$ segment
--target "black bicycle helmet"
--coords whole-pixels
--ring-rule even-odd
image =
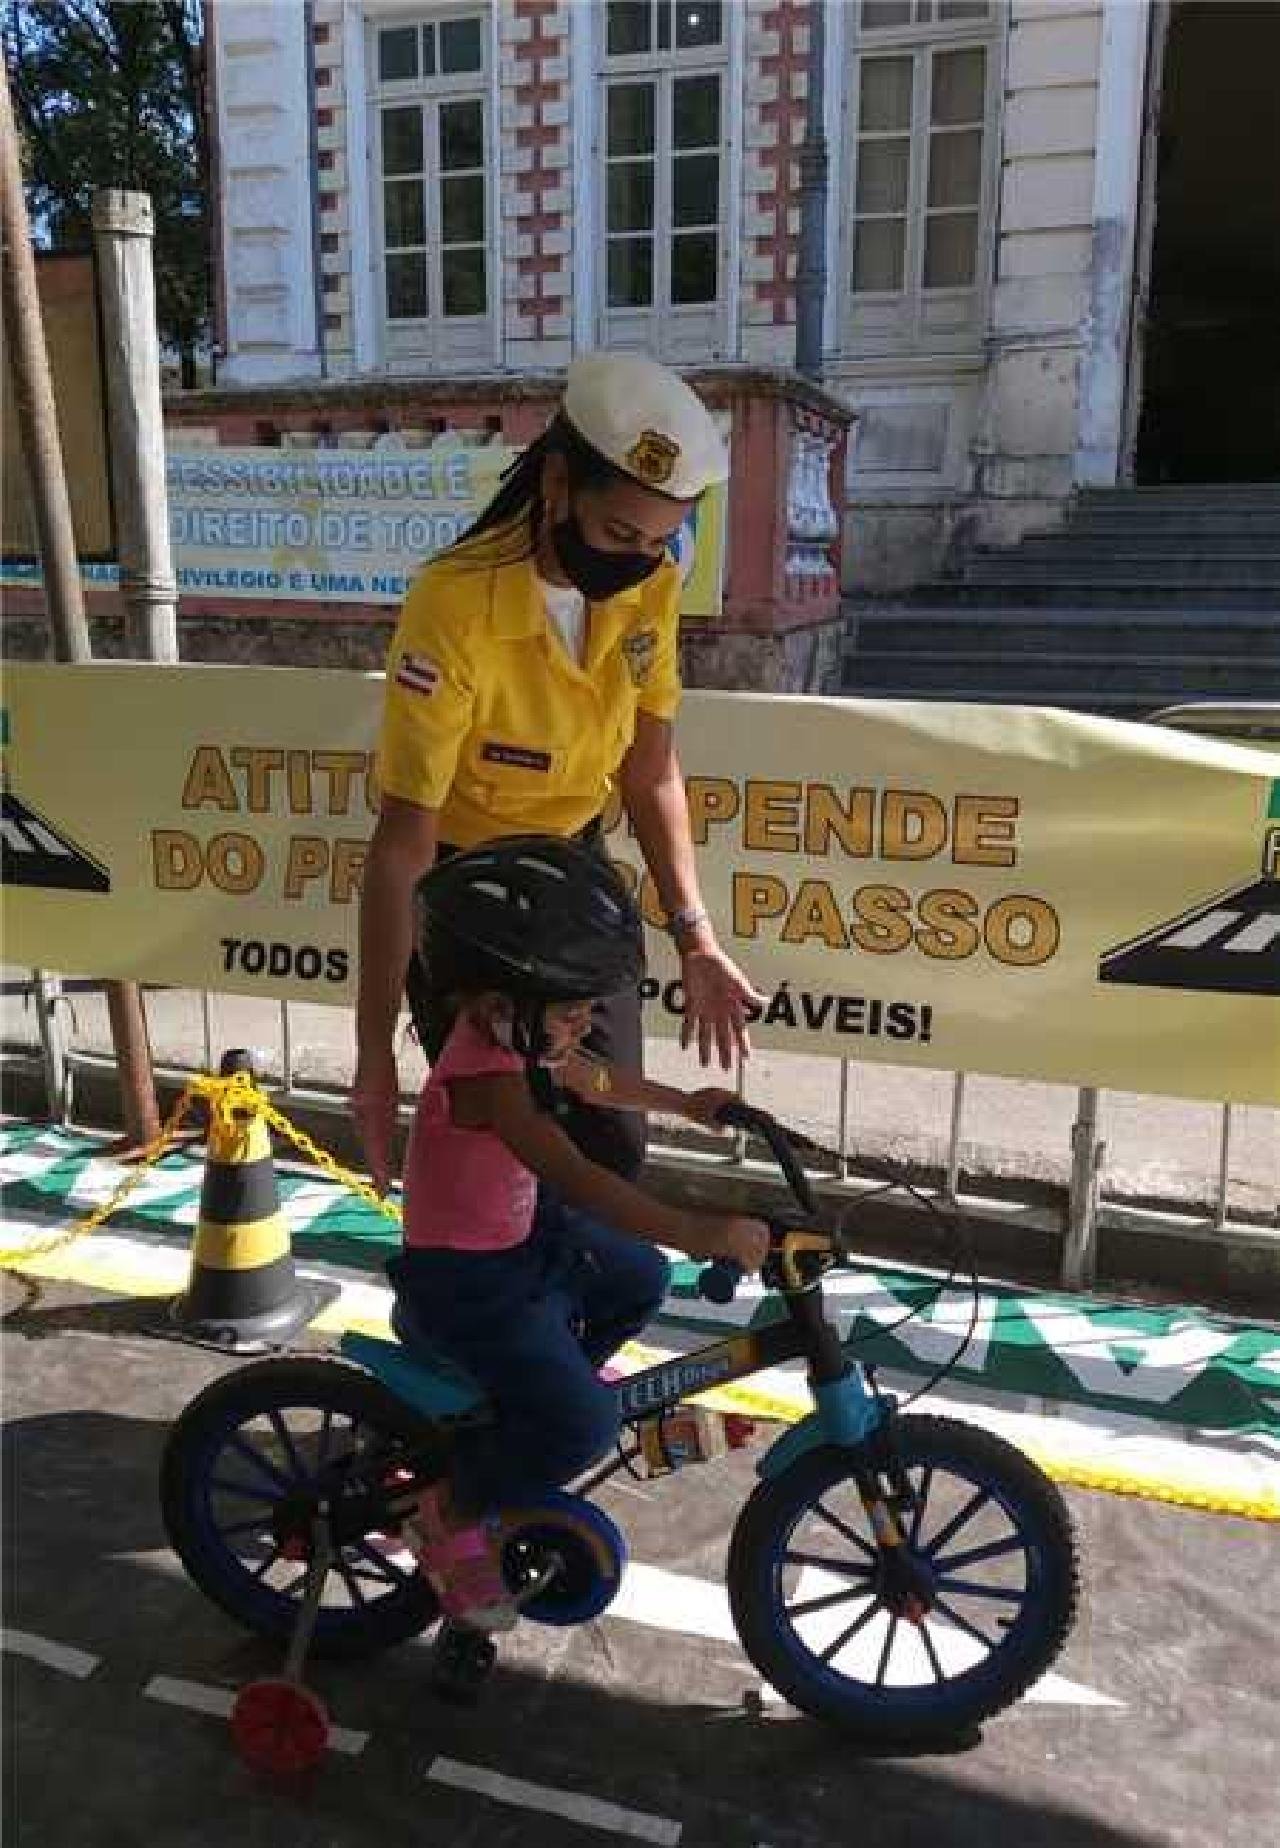
[[[585,1000],[612,995],[641,982],[644,966],[642,922],[622,878],[600,854],[575,841],[539,835],[506,838],[449,857],[419,881],[416,893],[418,951],[433,990],[442,994],[488,990],[537,1009],[551,1002]]]

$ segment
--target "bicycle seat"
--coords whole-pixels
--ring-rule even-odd
[[[396,1300],[391,1311],[391,1325],[395,1341],[349,1332],[341,1336],[340,1352],[378,1378],[394,1394],[426,1416],[434,1418],[457,1416],[485,1409],[485,1391],[469,1373],[435,1347],[418,1326],[406,1305]]]

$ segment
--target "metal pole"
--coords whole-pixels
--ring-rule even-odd
[[[41,1044],[47,1101],[51,1120],[60,1125],[67,1121],[68,1071],[65,1046],[57,1013],[59,994],[58,978],[38,969],[32,969],[32,986],[38,1031]]]
[[[850,1060],[842,1057],[840,1065],[838,1143],[839,1163],[839,1176],[842,1181],[848,1179],[849,1169],[850,1119],[851,1101]]]
[[[965,1085],[965,1074],[958,1071],[953,1074],[953,1095],[948,1150],[945,1190],[947,1200],[953,1206],[958,1203],[958,1195],[960,1168],[960,1151]]]
[[[1230,1170],[1230,1152],[1232,1133],[1232,1105],[1225,1102],[1222,1106],[1220,1143],[1220,1154],[1217,1205],[1214,1226],[1214,1231],[1223,1232],[1227,1229]]]
[[[825,133],[825,0],[813,0],[806,10],[809,33],[806,134],[799,153],[800,236],[797,263],[796,310],[796,370],[807,377],[820,380],[822,372],[824,303],[826,288],[826,220],[828,177],[828,154]]]
[[[130,654],[154,661],[177,662],[177,594],[170,549],[159,353],[152,253],[154,229],[151,201],[148,194],[110,189],[94,193],[93,222],[107,382],[110,441],[120,580]]]
[[[53,634],[55,659],[68,662],[89,661],[91,649],[45,340],[7,76],[0,65],[0,230],[3,240],[3,314],[14,402],[37,528],[47,609]]]
[[[1071,1132],[1072,1160],[1067,1223],[1062,1262],[1062,1282],[1069,1288],[1086,1288],[1094,1282],[1096,1274],[1096,1230],[1098,1182],[1104,1150],[1098,1131],[1099,1090],[1083,1086],[1078,1093],[1078,1115]]]

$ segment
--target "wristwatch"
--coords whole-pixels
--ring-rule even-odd
[[[694,931],[701,925],[709,921],[709,914],[703,906],[690,906],[679,909],[669,917],[667,926],[669,934],[676,939],[682,934]]]

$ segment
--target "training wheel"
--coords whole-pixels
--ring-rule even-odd
[[[279,1776],[296,1774],[314,1768],[325,1756],[329,1734],[329,1718],[323,1702],[311,1691],[295,1682],[271,1677],[248,1684],[238,1693],[230,1717],[233,1739],[242,1758],[256,1770]]]

